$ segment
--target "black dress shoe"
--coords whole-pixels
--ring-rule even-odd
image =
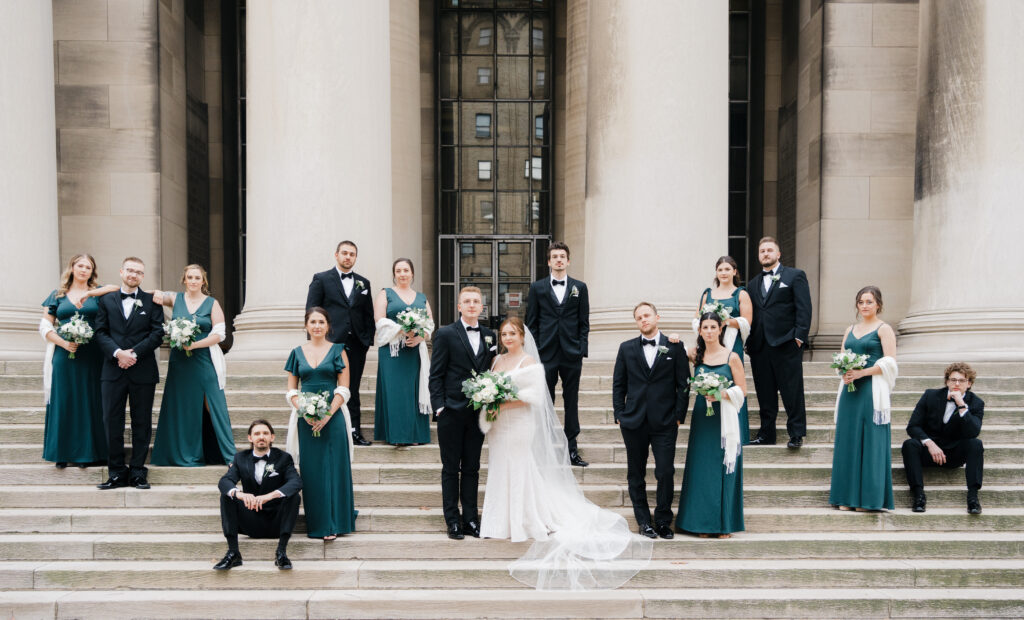
[[[576,466],[582,467],[586,467],[590,464],[581,458],[577,450],[571,450],[569,453],[571,465]]]
[[[56,462],[54,466],[58,469],[65,469],[67,466],[67,462]]]
[[[366,440],[359,430],[352,430],[352,438],[354,445],[361,446],[371,446],[373,442]]]
[[[461,528],[459,524],[454,522],[447,524],[447,536],[451,539],[456,540],[460,540],[464,539],[464,535]]]
[[[129,484],[127,477],[121,477],[117,478],[111,477],[105,482],[97,485],[97,489],[104,490],[127,487]]]
[[[281,570],[292,570],[292,565],[290,561],[285,552],[281,551],[277,552],[274,564]],[[241,563],[241,559],[239,557],[239,563]]]
[[[468,535],[476,538],[480,538],[480,526],[478,521],[472,520],[470,521],[464,521],[461,528],[464,533]]]
[[[776,442],[773,440],[769,441],[769,440],[761,436],[757,436],[756,438],[750,441],[748,445],[775,445]]]
[[[654,539],[658,537],[658,533],[652,528],[650,524],[643,524],[639,526],[639,534],[649,538]]]
[[[129,480],[129,485],[141,490],[150,489],[152,485],[150,485],[145,477],[136,477]]]
[[[793,449],[799,449],[803,444],[803,437],[791,437],[787,445],[788,448]]]
[[[664,539],[670,539],[674,538],[674,534],[672,528],[668,525],[657,525],[655,528],[657,535]]]
[[[982,513],[982,507],[977,497],[969,497],[967,500],[967,510],[968,514],[977,515]]]
[[[926,495],[922,492],[915,494],[913,500],[912,511],[916,513],[922,513],[926,511]]]
[[[234,567],[241,566],[242,564],[242,557],[239,552],[229,550],[221,560],[213,566],[213,570],[228,570]]]
[[[85,462],[81,462],[76,464],[76,466],[80,469],[86,469],[89,465],[90,464]]]

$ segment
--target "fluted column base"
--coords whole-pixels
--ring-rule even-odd
[[[46,346],[39,337],[38,328],[42,312],[41,307],[31,306],[0,306],[0,342],[2,346],[0,353],[0,360],[43,360]]]
[[[948,362],[958,361],[979,362],[1024,362],[1024,308],[985,308],[979,307],[951,310],[937,310],[911,313],[899,325],[899,360],[904,361],[925,361]]]

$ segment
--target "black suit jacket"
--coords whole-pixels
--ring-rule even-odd
[[[132,383],[158,383],[159,373],[154,352],[163,342],[163,308],[153,302],[153,295],[138,290],[138,300],[142,306],[134,306],[128,318],[124,317],[121,297],[119,290],[102,296],[98,300],[99,308],[96,319],[95,339],[104,357],[100,380],[111,381],[127,376]],[[113,355],[117,349],[133,349],[137,357],[136,363],[128,369],[121,369]]]
[[[469,408],[469,401],[462,391],[462,382],[471,377],[473,372],[480,373],[489,369],[495,353],[491,348],[496,346],[497,340],[494,332],[481,324],[481,342],[479,354],[474,354],[470,346],[469,338],[461,320],[438,329],[432,340],[433,345],[429,379],[429,387],[432,408],[435,412],[441,408],[464,409]],[[487,337],[492,341],[487,344]]]
[[[808,283],[806,275],[802,270],[780,265],[777,274],[780,278],[778,282],[773,282],[768,292],[764,292],[762,275],[757,275],[748,282],[746,289],[751,299],[753,311],[751,329],[746,345],[748,352],[757,353],[766,346],[776,347],[797,338],[806,345],[808,341],[812,309]]]
[[[667,347],[668,352],[658,354],[652,367],[648,367],[643,350],[642,338],[638,337],[621,343],[615,360],[612,395],[614,418],[622,426],[628,429],[637,429],[647,421],[655,428],[664,428],[685,420],[688,403],[690,370],[688,357],[683,342],[671,343],[665,335],[661,333],[658,346]]]
[[[273,465],[274,472],[264,474],[261,484],[257,484],[255,477],[255,460],[251,449],[236,453],[227,471],[220,480],[218,486],[222,494],[228,494],[241,480],[243,492],[258,495],[263,495],[276,490],[289,497],[299,492],[302,486],[301,479],[290,454],[272,446],[268,455],[268,468]]]
[[[525,323],[534,337],[543,363],[577,361],[588,356],[589,318],[589,293],[585,283],[566,276],[566,290],[563,302],[559,304],[551,286],[550,276],[532,283],[528,293]]]
[[[323,307],[328,313],[331,325],[327,338],[330,342],[352,344],[348,337],[354,334],[357,340],[367,347],[372,344],[375,328],[370,280],[354,272],[354,281],[351,298],[345,295],[339,272],[335,267],[314,275],[308,289],[306,304],[307,310],[315,306]]]
[[[965,393],[963,399],[969,410],[962,418],[956,410],[947,424],[942,423],[946,409],[948,388],[944,388],[926,390],[916,405],[907,426],[907,432],[910,437],[920,440],[931,439],[940,445],[958,440],[978,437],[980,433],[984,411],[984,402],[971,391]]]

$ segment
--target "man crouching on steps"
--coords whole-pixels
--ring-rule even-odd
[[[228,470],[219,482],[222,528],[228,544],[228,552],[213,568],[217,570],[228,570],[243,563],[238,546],[238,534],[242,533],[252,538],[279,538],[274,564],[281,570],[290,570],[292,565],[286,554],[286,547],[296,522],[300,503],[301,480],[290,454],[272,446],[275,437],[272,425],[263,419],[252,422],[247,433],[252,447],[251,451],[237,452]],[[241,490],[236,486],[241,481]]]

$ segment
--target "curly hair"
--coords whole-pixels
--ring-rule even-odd
[[[975,381],[977,374],[975,370],[970,365],[965,362],[954,362],[946,367],[944,373],[944,382],[948,382],[949,379],[952,373],[957,372],[963,374],[972,385]]]
[[[58,287],[56,297],[59,298],[65,296],[74,281],[74,267],[77,262],[82,259],[86,259],[91,263],[92,271],[87,283],[87,289],[92,289],[97,287],[98,278],[95,259],[90,255],[86,253],[82,253],[72,256],[67,266],[60,276],[60,286]]]

